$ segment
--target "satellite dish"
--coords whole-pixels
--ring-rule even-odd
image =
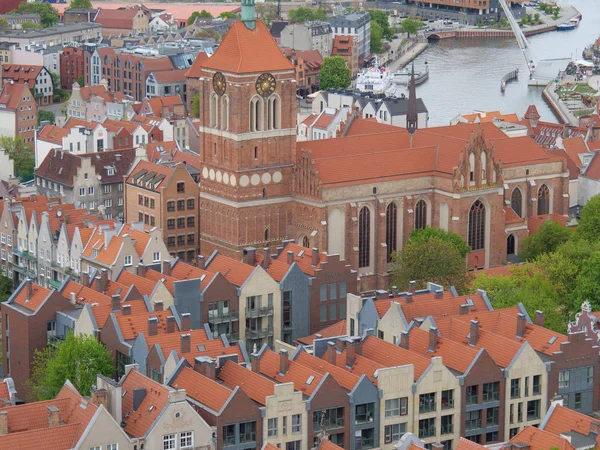
[[[100,180],[102,179],[102,176],[101,175],[97,175],[97,179]]]

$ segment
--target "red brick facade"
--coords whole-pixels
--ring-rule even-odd
[[[73,83],[77,82],[79,77],[83,77],[85,83],[85,76],[84,72],[86,55],[84,50],[80,47],[65,47],[60,55],[60,75],[61,87],[62,89],[71,90]]]

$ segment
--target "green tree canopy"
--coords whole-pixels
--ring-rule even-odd
[[[219,15],[220,18],[227,19],[235,19],[239,18],[239,15],[235,13],[229,11],[225,11],[220,14]]]
[[[381,26],[376,22],[372,22],[370,29],[370,47],[372,53],[380,53],[382,49],[382,44],[383,30]]]
[[[13,292],[13,279],[4,275],[0,274],[0,302],[3,302],[7,300]]]
[[[290,22],[295,23],[303,23],[308,21],[321,20],[327,20],[327,15],[322,8],[313,9],[305,7],[300,7],[296,9],[292,9],[288,11],[288,18]]]
[[[320,89],[322,90],[344,88],[349,87],[351,83],[350,72],[345,60],[340,56],[335,56],[331,57],[325,57],[321,68],[320,77]]]
[[[200,97],[199,93],[196,93],[194,97],[193,96],[192,107],[193,116],[197,118],[198,116],[199,118],[200,104]]]
[[[198,12],[199,11],[194,11],[190,16],[188,19],[188,26],[193,24],[198,19],[209,19],[214,17],[207,11],[203,9],[202,11]]]
[[[35,162],[33,151],[24,141],[19,135],[15,138],[7,136],[0,136],[0,147],[6,151],[14,163],[14,168],[15,176],[23,182],[31,180],[33,177]]]
[[[402,30],[408,34],[409,36],[412,35],[416,34],[423,25],[423,23],[419,20],[410,17],[403,20],[400,25],[401,25]]]
[[[471,249],[464,239],[458,234],[446,231],[439,228],[431,227],[427,227],[423,229],[414,229],[410,235],[410,240],[416,242],[426,242],[433,238],[444,240],[454,245],[463,258],[471,251]]]
[[[278,18],[277,13],[277,7],[275,3],[269,2],[265,2],[261,3],[256,3],[256,9],[257,19],[265,21],[263,22],[269,23]]]
[[[0,17],[0,30],[8,29],[9,28],[9,24],[7,19],[4,17]]]
[[[387,39],[391,39],[393,35],[393,30],[389,27],[388,15],[385,11],[376,9],[370,9],[368,11],[372,20],[371,27],[374,21],[381,27],[383,34],[383,38]]]
[[[413,280],[417,282],[417,287],[424,287],[427,282],[434,282],[446,286],[455,286],[459,292],[464,292],[467,287],[469,278],[466,272],[465,258],[459,251],[453,242],[433,236],[426,240],[409,240],[403,249],[393,254],[392,269],[392,284],[403,288],[407,287],[409,282]]]
[[[595,251],[582,265],[576,283],[574,294],[575,300],[580,304],[584,301],[588,300],[591,303],[595,311],[600,305],[600,277],[598,276],[600,273],[600,251]]]
[[[46,121],[50,122],[50,124],[54,125],[55,123],[55,115],[52,111],[44,110],[39,110],[38,113],[38,126],[40,125],[42,121]]]
[[[84,87],[85,85],[85,81],[83,75],[80,75],[77,80],[77,84],[78,83],[80,87]]]
[[[523,249],[521,256],[526,260],[531,260],[544,253],[548,253],[553,251],[568,240],[572,235],[572,231],[554,221],[548,220],[542,224],[535,235],[527,237],[524,242]]]
[[[32,22],[23,22],[21,25],[22,30],[28,31],[29,30],[38,29],[42,29],[43,28],[41,24]]]
[[[582,210],[577,229],[577,234],[588,241],[595,241],[600,239],[600,195],[594,195],[585,205]]]
[[[70,7],[70,8],[75,9],[91,9],[93,8],[91,0],[71,0]]]
[[[34,400],[45,400],[54,398],[68,379],[82,395],[90,396],[91,388],[96,382],[96,375],[101,374],[109,377],[113,375],[114,370],[111,356],[100,342],[91,336],[76,336],[70,333],[65,340],[54,347],[50,346],[43,350],[35,350],[31,377],[28,382]]]
[[[43,2],[25,2],[20,4],[17,10],[14,10],[21,14],[39,14],[41,18],[41,23],[43,27],[49,27],[58,23],[59,19],[58,11],[49,3]]]

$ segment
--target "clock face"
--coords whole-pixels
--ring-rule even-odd
[[[275,90],[276,86],[276,82],[275,78],[272,74],[268,73],[264,73],[259,76],[256,82],[256,90],[259,95],[266,97],[272,94]]]
[[[217,72],[213,77],[213,88],[216,93],[220,96],[224,94],[226,90],[226,81],[225,77],[221,72]]]

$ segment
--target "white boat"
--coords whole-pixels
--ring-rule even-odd
[[[408,86],[412,75],[412,71],[408,69],[404,69],[394,74],[394,82],[397,84],[404,85]],[[427,65],[425,71],[415,71],[415,85],[420,85],[428,79],[429,74],[428,69]]]
[[[371,67],[360,72],[357,77],[356,88],[361,92],[367,92],[376,94],[385,92],[389,88],[393,81],[393,74],[384,68],[378,67]]]

